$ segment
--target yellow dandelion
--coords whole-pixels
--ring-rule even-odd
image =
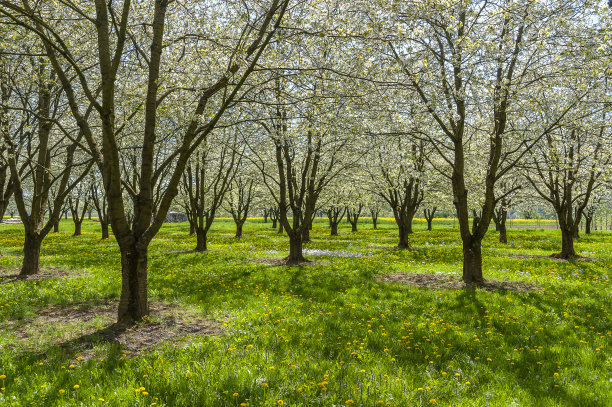
[[[77,388],[78,390],[80,386],[77,384],[76,383],[73,387],[73,389],[77,390]]]

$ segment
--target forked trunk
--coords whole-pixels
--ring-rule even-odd
[[[76,221],[74,222],[75,226],[75,232],[74,230],[73,236],[80,236],[82,233],[82,223],[80,222],[76,222]]]
[[[331,223],[331,236],[338,236],[338,223],[332,222]]]
[[[293,264],[307,261],[303,256],[302,237],[301,233],[294,232],[290,236],[290,247],[289,256],[285,259],[288,264]]]
[[[483,284],[482,263],[482,255],[481,240],[472,238],[463,241],[463,281],[470,286],[477,286]]]
[[[196,246],[194,250],[194,251],[199,252],[203,252],[207,251],[207,245],[206,241],[207,237],[207,232],[204,228],[196,227]]]
[[[241,222],[237,222],[236,225],[236,231],[235,238],[241,238],[243,234],[243,223]]]
[[[109,228],[108,224],[105,220],[101,220],[102,239],[108,239],[109,237]]]
[[[354,233],[358,231],[357,227],[357,223],[356,221],[354,222],[351,221],[350,224],[351,222],[351,232]]]
[[[139,321],[149,314],[147,291],[147,262],[148,248],[138,249],[135,244],[128,247],[121,247],[122,287],[118,313],[118,322],[128,322]]]
[[[42,241],[42,237],[38,234],[26,233],[24,243],[24,256],[22,266],[20,273],[21,276],[26,276],[38,274],[39,270],[40,254]]]
[[[408,234],[410,234],[414,233],[413,230],[412,226],[414,214],[412,215],[408,215],[408,220],[406,224],[406,229]]]

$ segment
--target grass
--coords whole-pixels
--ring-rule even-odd
[[[0,284],[0,406],[44,405],[173,406],[327,406],[338,405],[447,406],[612,406],[611,302],[612,232],[598,232],[581,238],[576,245],[578,252],[597,261],[564,262],[546,258],[513,258],[506,254],[550,254],[559,249],[561,239],[557,230],[509,230],[510,245],[499,245],[492,231],[484,243],[485,278],[533,283],[543,288],[538,292],[440,290],[382,283],[375,278],[379,273],[461,273],[461,245],[451,223],[428,233],[420,222],[412,239],[415,251],[391,250],[397,239],[393,222],[383,221],[376,232],[366,223],[353,235],[343,222],[339,237],[331,238],[323,220],[315,224],[308,249],[335,250],[352,257],[309,256],[321,261],[306,267],[270,267],[252,259],[284,256],[289,242],[260,220],[246,222],[244,239],[235,240],[231,221],[217,221],[209,235],[209,253],[201,254],[185,252],[195,246],[195,238],[187,235],[187,224],[165,225],[151,246],[149,264],[149,292],[152,300],[175,304],[205,318],[223,322],[224,334],[170,342],[130,358],[114,345],[103,343],[94,346],[94,358],[64,344],[78,336],[79,324],[73,322],[51,326],[32,326],[39,309],[116,300],[120,289],[119,253],[114,241],[99,241],[99,225],[85,221],[83,237],[72,237],[72,221],[62,221],[60,234],[50,234],[43,244],[41,266],[63,269],[70,277]],[[20,264],[23,233],[20,225],[0,226],[0,269],[14,269]],[[45,333],[20,338],[15,327]],[[91,325],[101,329],[106,322],[95,318]]]

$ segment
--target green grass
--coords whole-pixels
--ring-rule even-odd
[[[243,240],[234,239],[232,222],[217,221],[209,235],[209,253],[177,253],[196,246],[185,224],[166,225],[161,231],[150,249],[149,291],[151,299],[175,303],[205,317],[224,321],[226,334],[164,344],[136,357],[123,357],[119,349],[106,343],[95,347],[97,358],[79,360],[79,353],[58,345],[75,325],[27,327],[55,334],[20,341],[10,327],[30,322],[40,308],[117,299],[120,286],[119,256],[115,241],[99,241],[99,225],[85,221],[83,237],[71,237],[72,221],[62,221],[60,234],[50,235],[43,244],[41,265],[67,269],[72,278],[0,283],[0,378],[0,406],[42,405],[175,406],[269,406],[282,404],[294,406],[373,405],[412,406],[428,405],[477,406],[612,406],[611,308],[612,232],[599,232],[581,238],[575,246],[580,253],[598,260],[594,262],[564,262],[544,258],[514,259],[504,254],[550,254],[559,249],[561,239],[557,230],[508,230],[510,245],[497,244],[493,230],[486,239],[484,250],[485,278],[530,282],[541,286],[543,290],[532,293],[444,290],[385,284],[375,280],[378,273],[461,273],[461,247],[457,231],[450,223],[428,233],[420,222],[411,240],[417,251],[386,250],[396,244],[396,231],[392,222],[383,222],[376,232],[367,223],[354,235],[344,222],[338,238],[329,237],[323,220],[316,224],[307,248],[359,252],[363,257],[316,256],[323,261],[307,267],[270,267],[248,260],[257,257],[283,257],[289,242],[260,220],[247,222]],[[23,233],[20,225],[0,226],[0,269],[19,266]]]

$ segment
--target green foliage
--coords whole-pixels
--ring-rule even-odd
[[[43,244],[41,267],[58,267],[68,272],[68,278],[0,283],[0,405],[219,406],[293,405],[298,406],[365,405],[416,406],[420,405],[493,406],[523,405],[542,406],[611,406],[610,379],[611,295],[609,276],[612,263],[612,235],[604,231],[581,237],[576,246],[579,253],[598,261],[563,262],[547,258],[515,258],[506,255],[548,255],[559,249],[560,236],[557,230],[509,230],[510,245],[496,244],[496,233],[489,233],[483,246],[485,278],[535,283],[543,288],[538,292],[437,290],[377,282],[377,273],[461,273],[461,244],[451,223],[434,222],[434,232],[427,232],[421,222],[411,239],[416,251],[393,251],[397,238],[394,223],[382,220],[376,232],[367,224],[353,235],[342,221],[338,238],[331,237],[323,220],[316,222],[308,249],[335,251],[347,257],[305,255],[318,262],[305,267],[269,267],[260,259],[284,256],[289,242],[260,220],[248,220],[243,239],[234,239],[233,221],[219,220],[212,226],[208,254],[188,253],[195,244],[186,224],[165,225],[150,248],[149,286],[152,299],[175,303],[207,318],[224,321],[224,336],[195,337],[154,348],[134,357],[124,357],[118,347],[105,344],[95,346],[96,357],[79,359],[80,354],[58,344],[76,325],[27,326],[39,308],[117,299],[120,288],[119,255],[115,241],[99,241],[99,225],[85,220],[81,237],[71,237],[72,221],[62,221],[60,234],[50,235]],[[0,228],[0,270],[18,266],[23,234],[19,225]],[[43,341],[19,340],[14,327],[50,331]]]

